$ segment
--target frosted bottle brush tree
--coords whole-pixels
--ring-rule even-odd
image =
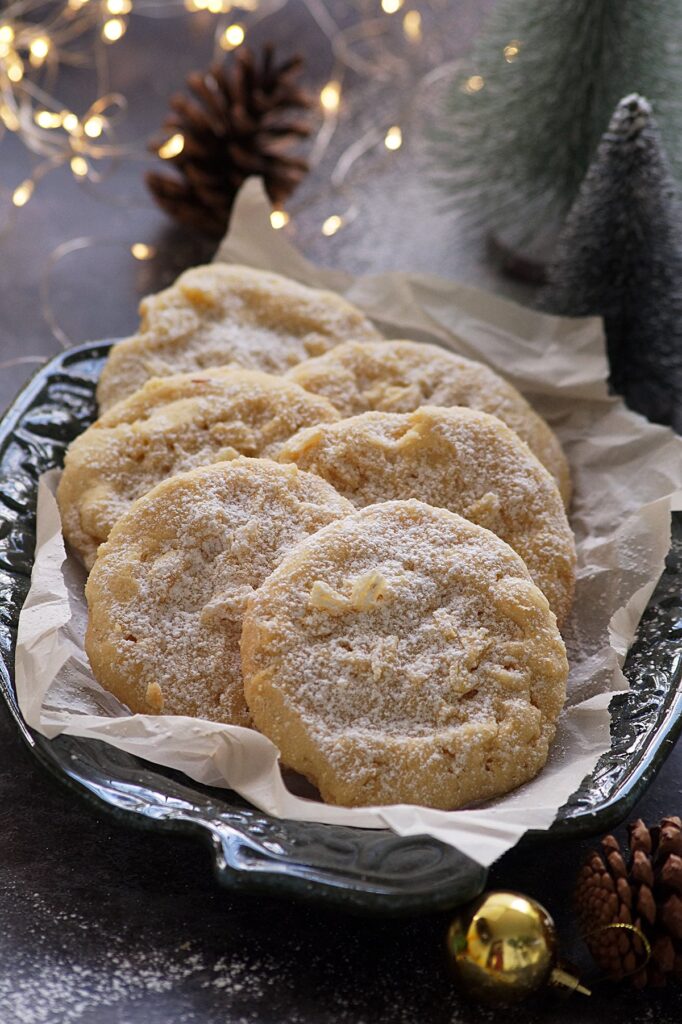
[[[682,0],[501,0],[479,34],[470,58],[455,73],[435,135],[436,176],[453,206],[515,247],[542,256],[549,250],[575,196],[617,101],[634,90],[647,96],[655,105],[668,155],[682,178]]]
[[[678,189],[671,176],[650,105],[642,96],[632,95],[623,99],[617,108],[568,217],[557,246],[556,259],[549,272],[549,281],[539,298],[541,309],[563,315],[601,315],[604,320],[612,388],[623,396],[628,405],[656,422],[668,423],[682,433],[682,208]]]

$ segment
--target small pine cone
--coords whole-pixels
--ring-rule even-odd
[[[249,176],[260,176],[273,205],[281,204],[294,190],[309,168],[306,161],[287,152],[289,145],[310,135],[310,127],[300,113],[313,105],[313,100],[295,83],[302,69],[302,59],[295,57],[277,64],[272,46],[265,46],[258,59],[245,47],[239,51],[230,67],[213,66],[205,73],[193,73],[186,79],[192,98],[179,93],[170,99],[171,112],[164,122],[165,139],[150,143],[150,150],[158,154],[168,136],[182,135],[182,150],[166,160],[176,171],[175,176],[152,171],[146,174],[147,185],[158,204],[180,222],[214,237],[224,235],[237,191]]]
[[[649,829],[640,819],[628,827],[629,855],[627,862],[615,837],[609,835],[602,840],[600,849],[591,852],[579,874],[575,894],[576,907],[584,938],[597,964],[610,978],[617,980],[630,977],[636,987],[665,985],[669,979],[682,980],[682,821],[676,817],[662,819],[660,826]]]

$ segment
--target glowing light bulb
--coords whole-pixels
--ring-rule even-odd
[[[125,34],[127,27],[122,18],[117,17],[107,20],[102,27],[102,37],[105,42],[110,43],[116,42]]]
[[[0,117],[8,130],[13,131],[18,131],[20,126],[19,121],[13,109],[3,102],[0,106]]]
[[[465,82],[462,87],[464,91],[470,94],[476,93],[480,91],[484,88],[485,82],[484,78],[479,75],[471,75]]]
[[[275,230],[279,230],[285,227],[290,222],[290,216],[285,210],[275,209],[270,212],[270,219],[271,225]]]
[[[74,113],[67,111],[62,111],[60,116],[61,118],[61,123],[67,132],[72,133],[78,130],[79,124],[78,118]]]
[[[131,0],[106,0],[106,8],[111,15],[125,15],[130,13],[132,9],[132,4]]]
[[[34,183],[31,179],[27,179],[16,188],[13,193],[12,200],[13,204],[18,207],[22,207],[28,202],[32,195],[34,190]]]
[[[158,155],[163,159],[170,159],[178,155],[183,151],[185,143],[184,136],[180,133],[176,133],[167,140],[158,150]]]
[[[208,0],[207,6],[207,10],[211,13],[222,13],[224,9],[223,0]]]
[[[38,67],[43,63],[49,52],[51,47],[50,40],[45,36],[38,36],[33,39],[29,46],[29,59],[32,65]]]
[[[22,80],[24,76],[24,68],[23,63],[20,58],[16,57],[8,67],[6,73],[11,82],[16,84]]]
[[[46,110],[39,110],[34,115],[34,122],[40,127],[46,129],[52,129],[59,128],[62,124],[62,119],[61,114]]]
[[[403,31],[407,39],[413,42],[419,42],[422,38],[422,18],[419,11],[413,9],[407,11],[403,18]]]
[[[320,93],[320,102],[324,110],[330,112],[334,112],[338,110],[340,104],[341,90],[340,82],[332,80],[327,83],[322,89]]]
[[[323,222],[321,229],[323,235],[330,237],[334,235],[343,225],[343,220],[341,216],[337,215],[331,215]]]
[[[387,149],[394,151],[400,148],[402,144],[402,132],[400,126],[391,126],[386,133],[384,140],[384,144]]]
[[[99,115],[92,115],[84,121],[83,130],[88,137],[94,139],[100,137],[104,131],[105,123],[105,119]]]
[[[70,162],[70,166],[73,173],[76,177],[84,177],[88,174],[89,168],[88,162],[82,156],[73,156]]]
[[[134,258],[141,261],[151,260],[156,254],[156,249],[152,246],[139,242],[131,245],[131,253]]]
[[[503,55],[508,63],[515,61],[519,53],[521,45],[520,41],[513,39],[503,48]]]
[[[220,37],[220,46],[226,50],[231,50],[242,44],[245,38],[245,33],[244,28],[240,25],[235,23],[227,27]]]
[[[7,44],[12,43],[15,37],[14,28],[10,25],[4,24],[0,26],[0,43]]]
[[[381,6],[383,11],[388,14],[395,14],[403,5],[404,0],[381,0]]]

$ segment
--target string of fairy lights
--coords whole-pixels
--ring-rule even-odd
[[[0,13],[0,135],[14,133],[34,158],[32,171],[23,181],[2,185],[0,171],[0,201],[16,213],[31,201],[47,175],[57,168],[67,167],[75,180],[98,188],[100,199],[114,201],[105,182],[112,167],[121,159],[150,160],[146,139],[120,143],[116,133],[126,113],[126,97],[110,88],[112,55],[123,45],[133,16],[160,18],[198,16],[212,35],[215,59],[246,44],[255,26],[286,6],[288,0],[9,0]],[[422,86],[460,71],[447,57],[438,29],[449,0],[347,0],[357,15],[340,24],[326,0],[296,0],[327,40],[333,58],[328,80],[318,85],[319,114],[307,160],[313,168],[328,158],[319,192],[271,211],[272,227],[283,230],[304,208],[309,226],[311,202],[319,199],[326,208],[313,230],[328,240],[355,220],[359,212],[353,193],[359,167],[369,174],[374,163],[366,157],[382,152],[388,160],[402,148],[411,131],[415,101]],[[73,342],[58,323],[49,300],[50,277],[58,262],[72,253],[112,241],[86,237],[67,240],[49,254],[42,289],[43,313],[56,339],[65,346]],[[60,70],[64,68],[84,69],[92,86],[91,100],[82,113],[73,110],[59,98]],[[173,159],[185,146],[184,136],[178,131],[161,141],[156,152],[161,159]],[[139,240],[128,247],[133,260],[146,261],[157,255],[153,246]],[[336,133],[345,120],[358,129],[352,141],[337,154]],[[461,81],[462,90],[473,95],[486,86],[482,76],[468,73]],[[357,87],[358,76],[386,98],[389,103],[366,103],[367,90]],[[511,39],[500,56],[510,63],[519,56],[521,41]],[[388,114],[373,113],[374,107],[388,110]]]
[[[147,159],[146,140],[131,144],[117,143],[114,129],[126,110],[126,96],[108,90],[110,49],[125,37],[132,14],[163,18],[187,12],[204,12],[215,16],[214,34],[216,55],[234,50],[246,42],[249,28],[286,4],[286,0],[67,0],[61,3],[47,0],[13,0],[0,16],[0,129],[15,133],[38,159],[30,175],[11,189],[11,203],[20,208],[30,201],[42,179],[54,169],[68,165],[74,178],[97,183],[104,179],[99,169],[105,161],[124,158]],[[320,162],[334,138],[346,100],[343,83],[348,72],[382,81],[402,72],[411,55],[397,55],[386,47],[390,19],[400,18],[403,42],[409,47],[422,42],[422,13],[407,0],[354,0],[361,18],[349,28],[340,29],[323,0],[305,0],[306,9],[330,42],[334,64],[331,77],[319,90],[320,121],[310,156],[312,167]],[[60,66],[96,69],[95,99],[80,116],[59,101],[56,89]],[[342,153],[332,176],[332,184],[339,187],[358,158],[381,143],[391,153],[403,145],[403,129],[398,123],[374,127],[365,137]],[[159,145],[158,156],[169,160],[183,150],[185,139],[177,132]],[[330,237],[346,224],[346,215],[332,212],[319,227],[323,236]],[[273,228],[286,227],[291,213],[279,208],[272,213]]]

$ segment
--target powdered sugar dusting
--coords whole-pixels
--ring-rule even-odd
[[[414,498],[455,512],[496,533],[522,556],[535,582],[546,595],[560,623],[568,616],[574,585],[575,545],[561,499],[553,479],[519,438],[496,417],[466,408],[440,408],[425,406],[409,414],[370,412],[334,423],[323,424],[302,430],[281,448],[279,459],[294,461],[303,469],[318,473],[358,507],[388,500]]]
[[[544,762],[564,698],[567,666],[564,648],[545,597],[532,585],[525,566],[509,547],[487,532],[448,512],[412,501],[375,505],[326,528],[296,547],[250,601],[244,624],[243,654],[246,696],[257,726],[280,747],[284,761],[316,782],[326,800],[348,804],[410,802],[449,808],[501,793],[534,775]]]
[[[138,497],[169,476],[239,454],[250,456],[272,456],[286,439],[303,427],[340,418],[332,405],[323,398],[311,395],[293,383],[257,371],[218,369],[153,379],[128,398],[116,404],[70,445],[58,494],[65,536],[91,568],[99,545],[106,540],[113,525]]]
[[[249,719],[242,692],[239,647],[243,610],[249,597],[297,541],[350,511],[352,507],[320,478],[270,461],[240,458],[173,477],[139,500],[117,524],[100,552],[86,588],[90,617],[85,646],[96,678],[134,711],[186,714],[247,726]]]
[[[488,367],[433,345],[402,340],[361,343],[348,342],[315,359],[299,364],[287,375],[308,390],[329,399],[345,418],[369,411],[401,413],[411,412],[424,405],[445,407],[464,406],[496,415],[526,442],[539,460],[556,479],[565,501],[570,497],[570,476],[567,462],[558,440],[545,422],[514,387]]]
[[[142,301],[139,334],[115,346],[104,369],[98,387],[98,397],[102,410],[136,390],[150,377],[231,364],[282,374],[303,359],[321,354],[334,346],[351,339],[375,340],[381,337],[368,320],[346,300],[331,292],[308,288],[282,276],[239,266],[216,264],[191,268],[179,277],[173,286]]]

